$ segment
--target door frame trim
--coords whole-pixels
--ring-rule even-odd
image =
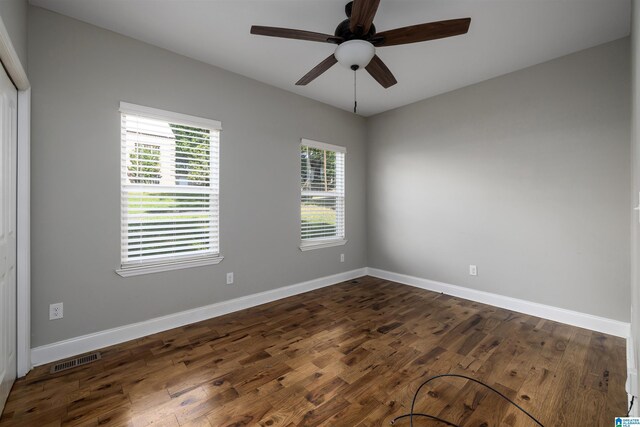
[[[0,59],[10,78],[19,91],[26,91],[31,87],[24,68],[11,41],[7,30],[1,18],[0,19]]]
[[[27,374],[32,366],[31,361],[30,324],[31,310],[30,295],[31,291],[30,272],[30,139],[31,95],[30,84],[25,70],[12,43],[4,23],[0,17],[0,61],[18,90],[17,185],[16,238],[17,242],[16,257],[16,283],[17,299],[16,334],[17,338],[16,347],[17,377],[21,377]]]
[[[17,299],[16,333],[17,339],[16,347],[17,377],[24,377],[32,368],[31,355],[31,297],[30,206],[30,135],[31,88],[22,91],[18,91],[18,119],[17,164],[17,202],[16,227],[17,247],[16,251]]]

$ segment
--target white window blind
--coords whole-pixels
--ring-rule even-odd
[[[345,160],[346,148],[309,140],[303,139],[301,143],[300,155],[301,163],[301,241],[305,244],[321,243],[328,241],[343,240],[345,236]]]
[[[219,122],[129,104],[121,103],[121,258],[122,270],[147,265],[160,265],[219,258]]]

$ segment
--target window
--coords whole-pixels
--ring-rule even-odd
[[[345,244],[345,148],[306,139],[302,139],[300,152],[301,168],[301,242],[300,249],[304,250]]]
[[[117,272],[123,276],[127,276],[216,263],[221,261],[219,246],[219,135],[221,127],[220,122],[125,103],[121,103],[121,267]]]

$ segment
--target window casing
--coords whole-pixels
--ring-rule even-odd
[[[311,140],[302,139],[300,147],[301,175],[300,187],[301,191],[301,240],[300,249],[305,250],[345,244],[345,164],[346,148]]]
[[[220,122],[125,103],[121,104],[121,267],[117,272],[123,276],[127,276],[216,263],[221,261],[219,242],[219,146]]]

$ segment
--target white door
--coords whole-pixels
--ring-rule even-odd
[[[16,187],[17,117],[17,91],[0,65],[0,413],[3,407],[16,376]]]

